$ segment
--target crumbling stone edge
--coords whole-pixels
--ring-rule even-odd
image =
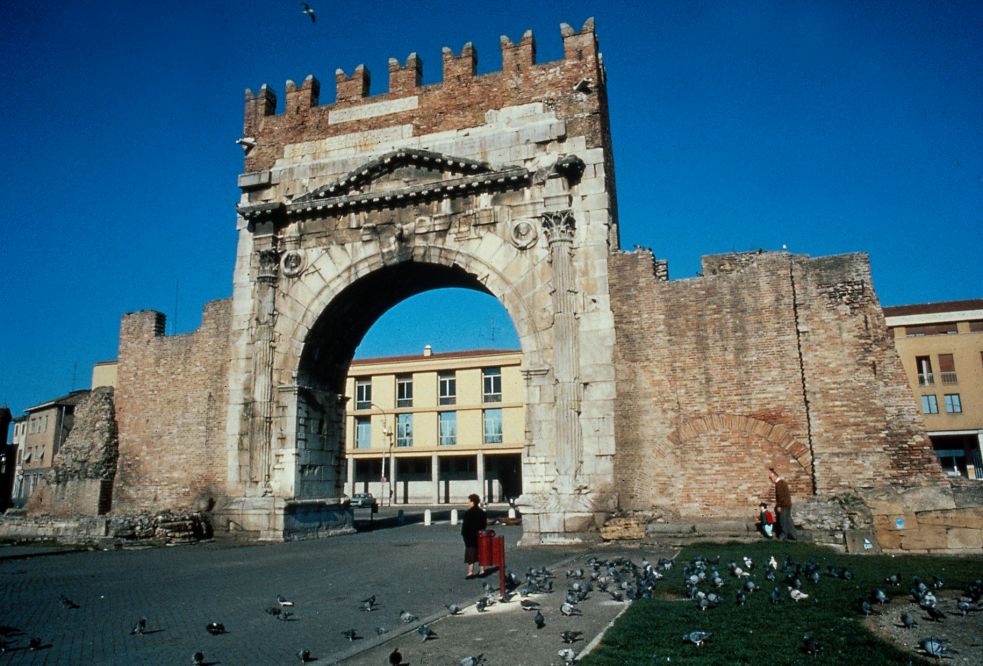
[[[109,514],[100,516],[58,517],[47,515],[26,516],[19,512],[9,511],[0,518],[0,542],[13,543],[36,543],[40,542],[89,546],[104,548],[119,548],[141,546],[169,546],[196,543],[213,537],[213,530],[210,518],[206,512],[186,510],[167,510],[129,514]]]

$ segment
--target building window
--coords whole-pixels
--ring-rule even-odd
[[[942,384],[957,384],[957,377],[954,364],[954,358],[952,354],[939,354],[938,356],[941,379]]]
[[[439,442],[441,446],[446,446],[457,445],[456,437],[457,433],[456,422],[456,412],[439,412]]]
[[[962,412],[960,394],[944,394],[944,400],[946,413],[951,414],[961,414]]]
[[[371,448],[371,421],[370,417],[355,417],[355,449],[366,449]]]
[[[946,322],[948,323],[918,325],[906,326],[906,335],[916,337],[930,335],[958,334],[957,325],[955,322]]]
[[[918,384],[921,386],[934,385],[934,377],[930,357],[926,356],[916,356],[916,366],[918,377]]]
[[[413,444],[413,414],[397,414],[397,436],[396,443],[397,447],[411,447]]]
[[[371,409],[372,393],[371,379],[360,379],[356,381],[356,397],[355,408],[358,410],[367,409]]]
[[[922,395],[921,398],[922,410],[923,414],[939,414],[937,399],[934,394],[929,394],[927,395]]]
[[[502,409],[487,409],[483,411],[483,442],[486,444],[500,444],[503,442],[502,419]]]
[[[396,382],[396,406],[400,408],[407,408],[413,406],[413,381],[411,375],[407,375],[397,377]]]
[[[438,375],[438,385],[439,405],[456,405],[456,374],[453,372],[443,372]]]
[[[501,369],[497,368],[486,368],[482,370],[483,388],[483,401],[487,403],[501,402],[502,398],[501,379]]]

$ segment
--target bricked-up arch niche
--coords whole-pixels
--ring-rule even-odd
[[[563,539],[593,525],[617,505],[612,485],[614,371],[612,315],[607,288],[607,259],[618,240],[612,195],[604,77],[591,20],[579,32],[562,25],[564,59],[537,65],[531,32],[517,44],[502,38],[503,72],[478,77],[471,44],[457,56],[444,50],[444,84],[420,87],[421,60],[414,54],[404,68],[391,61],[389,94],[367,101],[368,71],[359,66],[351,78],[339,72],[335,105],[318,107],[319,84],[310,76],[300,87],[287,83],[287,114],[275,115],[276,98],[267,87],[246,96],[247,172],[240,177],[239,244],[235,283],[228,425],[229,480],[244,498],[227,512],[234,519],[273,516],[269,538],[325,529],[342,490],[343,380],[357,344],[374,321],[395,304],[417,293],[442,287],[466,287],[493,295],[509,314],[519,339],[526,400],[526,430],[522,462],[524,530],[530,541]]]

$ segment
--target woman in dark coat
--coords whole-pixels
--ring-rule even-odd
[[[465,546],[465,561],[467,565],[467,579],[475,578],[474,565],[478,563],[480,577],[485,575],[484,569],[478,561],[478,532],[487,528],[487,521],[485,512],[479,506],[480,498],[476,493],[468,496],[468,508],[464,514],[462,523],[461,532]]]

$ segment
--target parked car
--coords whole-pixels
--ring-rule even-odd
[[[353,508],[371,508],[374,504],[375,500],[371,493],[357,493],[353,495],[350,503]]]

